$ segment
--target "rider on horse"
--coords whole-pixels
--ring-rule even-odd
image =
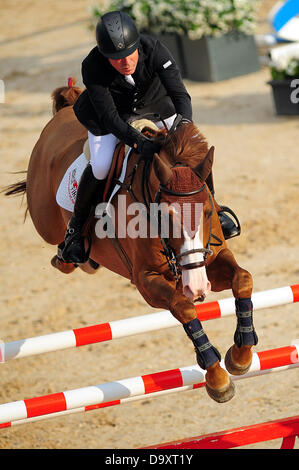
[[[155,152],[159,152],[161,144],[157,140],[146,137],[132,127],[129,123],[149,113],[153,116],[156,126],[162,129],[164,122],[169,130],[178,114],[182,116],[179,126],[192,121],[191,99],[184,85],[178,68],[172,56],[166,47],[151,36],[139,33],[133,20],[125,12],[115,11],[104,14],[98,23],[96,29],[96,45],[82,62],[82,78],[86,88],[77,99],[73,109],[78,119],[87,129],[91,158],[82,175],[78,189],[73,214],[68,224],[62,256],[66,263],[82,263],[85,259],[84,239],[82,235],[83,228],[90,214],[91,208],[102,198],[116,143],[121,141],[132,147],[145,158],[151,158]],[[239,234],[239,229],[219,205],[218,213],[224,235],[227,239]],[[212,175],[206,180],[210,190],[214,194]]]

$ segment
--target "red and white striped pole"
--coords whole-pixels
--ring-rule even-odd
[[[144,396],[156,396],[160,393],[168,393],[199,388],[205,386],[205,370],[196,365],[174,369],[97,385],[85,387],[39,397],[7,403],[0,405],[0,427],[6,428],[22,420],[24,424],[31,418],[57,416],[67,412],[77,412],[100,407],[104,404],[110,406],[122,403],[130,400],[144,399]],[[232,376],[233,381],[273,372],[299,367],[299,344],[254,353],[251,367],[248,373],[242,376]]]
[[[134,317],[66,331],[10,342],[0,344],[0,362],[54,351],[126,337],[142,333],[178,326],[181,324],[177,321],[169,311],[161,311],[161,312]],[[283,305],[299,301],[299,284],[264,291],[253,294],[252,299],[253,305],[255,310]],[[198,318],[202,321],[218,318],[234,314],[235,312],[235,299],[232,297],[222,300],[196,305]]]

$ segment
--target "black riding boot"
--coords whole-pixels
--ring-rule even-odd
[[[229,239],[240,235],[241,230],[239,222],[236,216],[232,210],[225,206],[221,206],[216,203],[216,206],[218,215],[223,233],[225,239]],[[214,197],[215,193],[214,188],[212,172],[211,171],[206,180],[206,183],[213,197]],[[234,222],[226,213],[226,212],[230,213],[235,219],[237,223],[237,226]]]
[[[68,224],[65,236],[64,246],[61,252],[62,257],[65,262],[79,264],[87,261],[84,243],[84,238],[82,235],[83,228],[90,214],[92,206],[102,199],[106,180],[99,180],[94,177],[91,165],[88,163],[82,174],[78,188],[74,208],[73,214]]]

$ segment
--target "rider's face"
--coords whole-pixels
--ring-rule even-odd
[[[109,61],[112,66],[120,73],[124,75],[132,75],[135,71],[138,61],[139,56],[137,48],[132,54],[124,58],[120,59],[113,59],[109,58]]]

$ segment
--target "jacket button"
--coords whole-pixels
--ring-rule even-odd
[[[135,106],[133,109],[134,112],[138,110],[137,109]]]

